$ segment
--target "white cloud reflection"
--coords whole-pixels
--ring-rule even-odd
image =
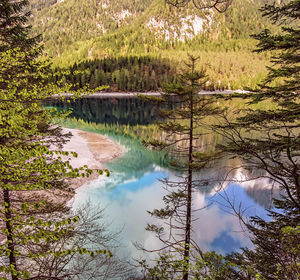
[[[146,223],[157,223],[156,219],[150,217],[147,211],[163,207],[162,197],[165,193],[162,187],[162,183],[157,180],[157,177],[162,176],[162,169],[155,169],[152,173],[147,172],[142,178],[129,179],[124,178],[125,174],[115,174],[109,178],[102,178],[77,190],[73,203],[74,208],[88,201],[96,205],[107,207],[106,212],[112,227],[111,230],[118,230],[122,229],[121,237],[125,248],[122,249],[120,255],[136,258],[142,255],[142,252],[137,250],[133,244],[136,242],[142,246],[150,250],[160,248],[160,243],[153,233],[145,231]],[[194,195],[194,209],[201,209],[194,214],[197,219],[194,224],[193,238],[202,250],[216,250],[220,253],[226,253],[244,246],[249,246],[250,242],[245,233],[241,231],[240,223],[239,219],[235,216],[222,211],[219,204],[215,204],[208,206],[210,202],[208,199],[209,193],[205,194],[197,191]],[[163,171],[174,179],[174,175],[165,170]],[[107,189],[107,185],[111,186]],[[111,188],[114,184],[115,188]]]

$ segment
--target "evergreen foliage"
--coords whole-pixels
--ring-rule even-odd
[[[232,271],[231,279],[299,279],[300,275],[299,264],[300,258],[299,246],[300,234],[299,228],[300,212],[300,168],[299,164],[300,130],[300,114],[299,53],[300,49],[299,39],[300,29],[299,31],[300,0],[293,0],[277,4],[265,5],[262,9],[264,15],[282,24],[282,31],[277,35],[267,30],[255,36],[259,41],[257,52],[272,50],[276,52],[272,60],[274,64],[269,70],[268,78],[260,85],[259,92],[247,96],[253,105],[263,100],[275,104],[275,109],[262,108],[254,111],[248,110],[244,111],[242,116],[233,121],[225,117],[225,125],[215,128],[219,133],[228,139],[227,145],[220,146],[222,150],[244,159],[247,163],[249,168],[254,168],[266,171],[266,176],[273,180],[282,191],[281,199],[274,199],[274,209],[269,211],[270,222],[257,217],[252,217],[251,223],[247,224],[255,249],[244,249],[241,254],[235,253],[227,259],[235,265]]]
[[[136,55],[98,59],[85,61],[80,63],[75,63],[71,66],[65,69],[71,72],[66,76],[66,80],[80,88],[83,86],[82,79],[92,88],[101,85],[110,85],[110,91],[155,91],[161,89],[164,82],[176,82],[176,74],[179,70],[179,66],[183,63],[187,56],[185,51],[177,51],[171,52],[167,51],[158,56],[154,54]],[[202,51],[193,51],[192,54],[199,57],[206,68],[208,79],[203,89],[208,90],[240,89],[246,87],[254,87],[265,78],[265,60],[268,55],[263,54],[253,55],[245,51],[238,51],[232,52],[221,50],[216,52],[204,50]],[[212,48],[226,48],[225,41],[224,44],[219,43],[218,46],[212,44]],[[238,49],[242,41],[234,43]],[[55,71],[59,71],[67,72],[57,67]],[[127,80],[127,84],[123,81]]]
[[[299,0],[284,1],[280,4],[267,4],[262,9],[264,15],[282,24],[282,32],[275,34],[268,29],[254,37],[260,40],[257,52],[274,50],[272,61],[274,65],[269,68],[268,76],[261,85],[258,92],[237,97],[250,98],[249,108],[235,112],[224,114],[222,123],[212,128],[227,141],[218,146],[220,153],[244,159],[244,167],[251,169],[263,170],[268,178],[283,192],[279,199],[274,199],[274,209],[269,210],[269,219],[265,220],[259,217],[252,217],[250,223],[245,222],[239,208],[233,210],[246,225],[251,235],[251,239],[254,245],[254,249],[244,248],[242,253],[235,253],[225,258],[212,252],[201,254],[190,268],[196,279],[299,279],[300,274],[299,267],[299,247],[300,233],[299,222],[300,206],[299,137],[300,128],[299,117],[299,92],[299,28],[298,24],[299,16]],[[148,267],[150,279],[174,278],[185,264],[176,255],[168,254],[161,254],[156,267],[152,268]],[[262,100],[276,106],[269,108],[268,106],[253,110],[250,106],[254,104],[261,104]],[[160,215],[168,212],[156,212]],[[160,227],[154,228],[160,232]]]
[[[64,67],[90,60],[114,59],[118,57],[137,56],[141,57],[145,56],[160,57],[170,59],[173,65],[179,65],[185,60],[184,54],[188,52],[201,57],[203,64],[207,64],[207,70],[210,80],[206,88],[210,90],[221,89],[236,89],[253,86],[261,81],[265,77],[267,61],[267,55],[261,55],[250,53],[255,41],[250,39],[251,34],[259,32],[265,28],[271,28],[270,22],[263,19],[257,9],[264,1],[249,1],[235,0],[226,12],[222,14],[208,10],[198,10],[192,4],[180,9],[166,4],[163,0],[147,1],[112,1],[100,3],[93,0],[88,0],[83,3],[74,0],[56,1],[36,1],[31,1],[34,15],[31,21],[37,34],[42,31],[45,44],[45,54],[53,58],[54,65]],[[152,83],[149,79],[145,77],[144,83]]]
[[[23,48],[21,50],[27,49],[34,45],[37,41],[39,36],[34,37],[30,37],[29,35],[31,28],[27,23],[30,12],[24,12],[24,8],[29,4],[27,0],[16,1],[6,0],[2,0],[0,3],[0,39],[1,51],[12,48],[17,47]]]
[[[78,0],[72,0],[60,1],[56,0],[48,1],[34,0],[30,2],[30,9],[34,15],[32,19],[33,30],[38,33],[42,33],[43,39],[45,43],[46,52],[51,56],[55,56],[59,55],[64,51],[68,51],[71,46],[77,41],[85,41],[114,31],[124,25],[131,24],[135,17],[141,14],[149,3],[149,0],[143,1],[137,0],[131,1],[127,0],[123,1],[109,0],[111,1],[104,1],[88,0],[83,2]]]
[[[164,102],[168,104],[175,104],[169,109],[161,109],[161,114],[165,121],[159,123],[159,127],[165,135],[163,141],[157,139],[150,141],[147,144],[160,149],[168,147],[172,147],[172,155],[175,159],[169,164],[184,173],[178,178],[178,182],[174,182],[167,179],[163,180],[165,189],[169,192],[162,198],[165,204],[165,208],[152,210],[154,211],[148,212],[153,216],[166,222],[165,223],[156,225],[148,225],[147,230],[154,232],[159,240],[163,243],[162,247],[159,251],[159,259],[154,268],[149,268],[145,262],[140,263],[147,269],[149,279],[169,279],[178,277],[187,280],[192,272],[191,268],[194,264],[193,251],[201,250],[192,239],[193,211],[193,192],[200,184],[200,180],[194,178],[194,173],[198,170],[202,169],[206,164],[206,154],[202,152],[196,140],[200,138],[202,134],[196,128],[200,126],[204,118],[218,114],[220,110],[213,106],[214,98],[203,98],[198,93],[201,88],[206,82],[205,71],[195,71],[195,66],[197,59],[191,56],[186,64],[187,68],[179,78],[179,83],[166,85],[162,97],[150,97],[146,98],[158,102]]]
[[[110,85],[109,91],[134,91],[138,92],[147,91],[156,91],[162,88],[163,83],[174,81],[174,74],[175,70],[167,59],[156,58],[149,56],[125,56],[123,57],[107,58],[88,61],[72,65],[68,70],[69,74],[65,76],[66,81],[73,85],[75,89],[80,89],[87,85],[92,89],[96,88],[103,85]],[[59,69],[54,70],[57,72],[62,71]]]
[[[208,10],[198,10],[192,5],[179,9],[166,4],[163,0],[131,1],[112,1],[100,3],[94,0],[88,0],[83,3],[77,0],[41,2],[40,0],[35,0],[30,2],[33,13],[32,24],[37,33],[42,33],[45,44],[46,53],[51,56],[64,56],[64,52],[70,52],[79,41],[85,44],[87,51],[83,59],[92,58],[101,58],[97,54],[103,52],[102,45],[107,42],[110,49],[128,54],[133,48],[136,54],[140,49],[160,48],[158,49],[173,48],[183,45],[196,35],[196,29],[203,29],[197,37],[202,44],[208,41],[232,38],[249,38],[250,34],[261,31],[265,27],[271,26],[268,22],[261,19],[256,9],[262,4],[251,1],[244,1],[238,0],[234,1],[226,13],[221,15]],[[197,24],[193,23],[196,17]],[[186,31],[189,35],[185,36]],[[87,54],[90,49],[90,55]]]
[[[187,171],[182,181],[175,183],[165,180],[165,187],[171,191],[164,198],[167,207],[153,210],[151,214],[163,220],[171,219],[171,238],[166,238],[161,225],[149,225],[148,229],[155,232],[168,253],[160,253],[157,266],[150,268],[144,263],[150,279],[188,278],[192,275],[197,279],[294,279],[300,278],[299,263],[299,217],[300,195],[299,149],[300,145],[299,64],[299,0],[283,1],[281,5],[267,4],[261,9],[266,16],[283,25],[282,32],[274,35],[269,29],[254,37],[260,41],[258,52],[272,51],[274,66],[269,68],[269,74],[257,93],[246,96],[251,98],[250,105],[263,101],[273,103],[275,107],[239,111],[233,120],[225,116],[221,125],[214,126],[214,130],[227,139],[226,143],[218,146],[221,151],[244,159],[250,169],[262,169],[282,190],[282,198],[274,201],[275,209],[269,211],[271,222],[254,216],[248,228],[252,235],[254,250],[245,248],[242,253],[235,253],[225,259],[213,252],[203,254],[191,238],[193,187],[200,182],[194,182],[193,172],[208,164],[209,156],[198,151],[195,140],[200,137],[195,127],[208,115],[219,113],[211,104],[212,100],[200,99],[196,92],[206,84],[204,73],[195,71],[195,58],[191,57],[190,71],[182,75],[178,81],[168,61],[156,60],[148,56],[126,56],[118,58],[105,58],[74,65],[66,79],[79,87],[89,84],[93,89],[104,83],[111,84],[117,90],[137,90],[158,89],[164,81],[178,82],[166,87],[166,94],[154,101],[176,103],[176,108],[161,111],[162,116],[169,120],[160,124],[167,136],[163,143],[160,139],[149,143],[154,147],[173,146],[173,152],[178,154],[172,164],[178,169]],[[94,257],[98,254],[111,256],[108,250],[87,249],[80,246],[70,247],[67,241],[77,233],[73,224],[78,222],[78,216],[67,217],[68,209],[61,203],[49,200],[46,190],[64,196],[70,191],[65,179],[88,175],[92,172],[86,167],[74,170],[68,161],[63,161],[61,157],[70,155],[52,147],[61,147],[67,137],[58,127],[51,125],[51,115],[40,106],[45,99],[62,90],[58,85],[58,80],[49,84],[49,67],[35,59],[41,50],[34,48],[36,39],[28,36],[29,28],[23,25],[29,15],[22,12],[28,1],[0,1],[0,117],[0,177],[1,201],[0,213],[2,217],[0,250],[1,254],[0,274],[3,279],[57,279],[69,277],[71,270],[56,270],[53,276],[53,267],[40,266],[50,260],[64,259],[60,265],[64,266],[65,257],[84,254]],[[152,34],[147,38],[138,38],[137,34],[146,28],[132,24],[136,31],[128,27],[108,26],[115,32],[92,41],[93,47],[90,56],[103,57],[103,51],[110,55],[123,50],[126,55],[140,48],[147,52],[151,49],[184,49],[186,45],[178,41],[167,41]],[[240,38],[247,30],[224,28],[221,33],[222,38]],[[52,2],[37,3],[37,9],[43,9],[43,5],[55,4],[55,9],[64,3]],[[138,20],[143,23],[143,16],[158,11],[149,9]],[[65,46],[63,41],[55,53],[60,55]],[[107,49],[112,41],[115,45],[111,54]],[[144,11],[147,7],[142,5],[140,9],[130,6],[135,11]],[[159,18],[170,14],[166,9],[162,11]],[[203,43],[205,38],[200,36],[194,40]],[[78,74],[76,70],[87,70],[87,72]],[[69,36],[66,45],[73,43]],[[85,25],[81,30],[85,33],[88,29]],[[143,74],[148,77],[147,82],[142,78]],[[63,91],[72,91],[67,86]],[[164,77],[157,81],[163,72]],[[154,83],[147,84],[152,78]],[[88,41],[87,50],[91,49]]]

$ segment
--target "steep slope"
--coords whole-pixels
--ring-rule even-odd
[[[82,84],[86,82],[95,87],[103,83],[108,84],[118,90],[154,90],[160,87],[162,82],[174,78],[169,76],[186,57],[187,51],[201,58],[201,64],[206,70],[209,76],[208,89],[240,88],[257,84],[265,76],[268,54],[253,54],[252,51],[255,47],[255,40],[250,39],[250,35],[272,26],[261,15],[257,9],[269,0],[234,0],[232,5],[226,13],[220,14],[211,10],[197,10],[191,5],[180,9],[167,5],[164,0],[87,0],[83,1],[75,0],[31,0],[31,8],[33,12],[32,22],[36,33],[42,33],[45,46],[45,53],[52,57],[55,65],[61,67],[86,68],[89,73],[75,79]],[[108,63],[114,66],[109,69],[103,70],[100,66]],[[165,66],[165,62],[158,63],[166,58],[171,68]],[[150,60],[155,67],[148,67],[145,63]],[[172,71],[161,72],[164,67]],[[130,63],[141,59],[142,63]],[[132,84],[137,84],[132,89]]]
[[[116,30],[121,26],[132,23],[132,21],[142,13],[152,0],[124,0],[120,1],[116,0],[86,0],[82,1],[78,0],[30,0],[30,8],[33,14],[31,23],[34,29],[34,32],[42,34],[46,52],[51,56],[58,56],[76,41],[88,40]]]
[[[104,55],[114,55],[118,53],[126,54],[131,53],[156,52],[160,50],[174,49],[194,50],[203,48],[207,42],[216,41],[214,42],[230,39],[248,39],[251,34],[258,32],[269,26],[269,23],[262,19],[258,11],[259,3],[248,0],[235,0],[233,6],[224,14],[220,14],[210,10],[203,11],[195,9],[192,5],[179,9],[165,4],[163,0],[157,0],[152,2],[146,11],[130,25],[122,27],[114,32],[94,39],[89,49],[90,56],[100,57]]]
[[[32,23],[35,33],[42,33],[46,53],[53,57],[60,56],[65,52],[69,52],[73,49],[85,47],[85,51],[81,51],[81,56],[90,57],[98,57],[104,54],[111,55],[117,52],[126,53],[147,52],[159,49],[177,48],[187,42],[191,48],[208,40],[239,39],[244,39],[268,26],[267,22],[261,18],[257,8],[265,1],[235,0],[229,10],[224,15],[210,10],[200,11],[191,6],[179,9],[165,4],[164,0],[125,0],[121,1],[115,0],[87,0],[83,1],[77,0],[31,0],[31,8],[33,12]]]

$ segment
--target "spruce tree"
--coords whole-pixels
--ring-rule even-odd
[[[274,209],[269,210],[269,220],[265,220],[259,217],[252,217],[251,221],[247,226],[251,234],[251,239],[254,245],[254,249],[245,248],[241,254],[234,254],[227,258],[237,266],[232,271],[233,279],[299,279],[300,275],[299,263],[300,259],[299,243],[300,237],[300,167],[299,163],[300,149],[300,106],[299,102],[300,94],[299,72],[300,40],[299,20],[300,16],[300,0],[294,0],[278,4],[266,5],[261,9],[264,15],[281,24],[281,32],[273,35],[268,29],[255,36],[259,41],[257,52],[273,51],[272,61],[274,65],[270,67],[268,76],[257,92],[241,96],[249,98],[249,104],[253,105],[262,103],[269,104],[268,107],[255,110],[245,110],[240,117],[233,121],[225,118],[225,125],[216,127],[216,131],[224,136],[228,142],[220,147],[223,151],[244,159],[249,168],[264,170],[266,174],[282,191],[281,199],[274,199]]]
[[[26,24],[30,15],[30,11],[26,12],[25,11],[29,3],[28,0],[19,0],[15,1],[11,0],[1,0],[0,3],[0,51],[16,48],[17,47],[24,51],[31,49],[35,45],[36,45],[39,39],[39,36],[30,36],[31,27]]]
[[[192,269],[194,261],[192,252],[196,251],[201,252],[201,250],[193,240],[192,236],[194,207],[193,206],[193,194],[201,184],[201,179],[195,177],[195,172],[200,170],[206,166],[206,155],[200,151],[202,147],[198,140],[203,136],[203,131],[199,130],[201,124],[206,117],[216,115],[221,111],[214,106],[214,98],[209,98],[203,97],[198,94],[200,90],[205,84],[207,80],[204,70],[198,71],[195,69],[198,58],[189,55],[189,60],[186,64],[187,68],[178,78],[180,83],[166,85],[160,97],[147,99],[166,104],[170,109],[161,109],[160,113],[163,121],[159,123],[159,127],[162,131],[165,139],[159,139],[148,142],[147,144],[159,149],[166,148],[170,149],[173,159],[169,164],[179,172],[178,181],[174,181],[167,179],[163,180],[165,190],[169,193],[162,198],[166,206],[161,209],[156,209],[150,212],[151,215],[165,222],[164,226],[158,225],[148,225],[147,230],[155,232],[158,239],[163,243],[163,247],[157,250],[159,253],[159,260],[154,268],[150,268],[144,263],[148,270],[148,275],[149,279],[171,279],[181,277],[185,280],[189,279]]]
[[[257,52],[269,51],[273,53],[272,61],[274,65],[270,67],[268,76],[258,91],[241,95],[237,94],[238,98],[247,98],[250,106],[266,104],[265,109],[262,105],[257,109],[247,109],[238,111],[234,118],[224,115],[223,123],[213,127],[216,133],[223,136],[225,142],[218,147],[220,152],[244,159],[244,168],[265,170],[265,176],[271,179],[282,191],[281,199],[274,199],[274,209],[269,210],[269,219],[265,220],[259,217],[252,217],[251,222],[247,224],[250,233],[254,248],[244,248],[242,253],[235,253],[225,258],[210,252],[201,255],[196,263],[195,279],[299,279],[300,275],[299,265],[300,257],[299,245],[300,235],[300,167],[299,163],[300,149],[300,111],[299,96],[300,92],[299,65],[299,34],[300,0],[295,0],[265,5],[262,9],[263,14],[282,26],[280,34],[273,34],[268,29],[254,37],[259,40]],[[159,265],[150,270],[152,279],[157,279],[159,274],[171,278],[182,263],[170,258],[170,254],[164,254],[159,260]]]

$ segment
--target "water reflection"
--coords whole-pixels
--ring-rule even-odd
[[[119,142],[127,148],[127,153],[121,158],[109,163],[107,167],[112,171],[110,178],[100,178],[96,181],[77,190],[73,206],[75,208],[87,201],[99,205],[106,206],[113,229],[118,230],[122,229],[122,238],[124,246],[119,255],[137,258],[143,254],[135,248],[134,243],[136,242],[149,249],[157,249],[161,245],[153,233],[144,231],[147,223],[157,223],[155,219],[151,218],[147,211],[163,207],[162,196],[167,193],[162,187],[162,183],[158,179],[167,177],[171,180],[178,180],[177,175],[170,169],[161,167],[153,162],[141,146],[134,145],[133,152],[129,142],[122,142],[123,137],[119,137]],[[241,204],[245,215],[258,215],[264,218],[268,217],[264,206],[270,206],[272,183],[263,178],[252,181],[245,180],[248,171],[241,169],[233,169],[231,173],[224,169],[215,167],[214,169],[209,169],[197,174],[201,179],[197,190],[194,194],[194,209],[203,209],[197,212],[194,224],[193,238],[202,250],[215,250],[220,253],[226,254],[245,246],[251,246],[248,235],[244,232],[239,219],[234,214],[233,210],[228,202],[238,209]],[[237,182],[223,182],[224,177]],[[231,166],[235,163],[227,162],[226,166]],[[139,164],[142,154],[143,164]],[[210,182],[202,185],[201,182]]]
[[[54,106],[58,108],[67,110],[72,108],[72,112],[71,116],[79,119],[83,119],[88,122],[104,123],[109,124],[130,124],[128,125],[147,124],[154,123],[157,119],[158,106],[135,97],[129,98],[130,97],[122,98],[91,98],[83,98],[74,100],[70,100],[70,102],[64,102],[54,99],[48,100],[47,105]]]
[[[136,139],[115,133],[117,127],[121,132],[130,131],[127,135],[142,134],[148,137],[153,137],[155,131],[140,126],[136,127],[129,126],[121,129],[119,124],[145,124],[153,122],[156,117],[155,107],[137,99],[96,99],[91,98],[75,101],[78,103],[71,103],[76,118],[83,118],[86,122],[78,121],[68,122],[68,126],[104,134],[106,133],[126,149],[124,156],[108,164],[107,168],[111,171],[111,177],[107,178],[102,177],[88,185],[78,189],[73,202],[74,209],[87,201],[97,205],[106,206],[108,215],[113,229],[122,230],[122,238],[124,246],[119,254],[128,257],[138,258],[142,253],[136,249],[133,243],[137,242],[148,249],[156,249],[160,247],[160,243],[153,233],[144,231],[147,224],[156,222],[146,211],[164,207],[162,197],[166,193],[158,179],[167,177],[173,180],[178,180],[177,175],[171,170],[166,167],[167,156],[145,149]],[[267,213],[265,208],[272,208],[271,197],[278,196],[279,192],[272,182],[256,170],[250,171],[243,168],[243,164],[237,160],[230,160],[225,158],[218,162],[215,162],[211,168],[199,172],[195,177],[198,181],[195,189],[193,205],[195,209],[202,209],[195,214],[197,219],[194,223],[193,238],[202,250],[215,250],[220,253],[226,254],[245,246],[251,246],[250,240],[243,228],[239,219],[234,214],[233,208],[243,212],[245,216],[257,215],[267,219]],[[199,139],[203,147],[213,147],[220,139],[214,135],[213,136]],[[102,123],[119,123],[109,127]],[[63,108],[70,105],[56,104]],[[254,180],[248,178],[259,178]]]

